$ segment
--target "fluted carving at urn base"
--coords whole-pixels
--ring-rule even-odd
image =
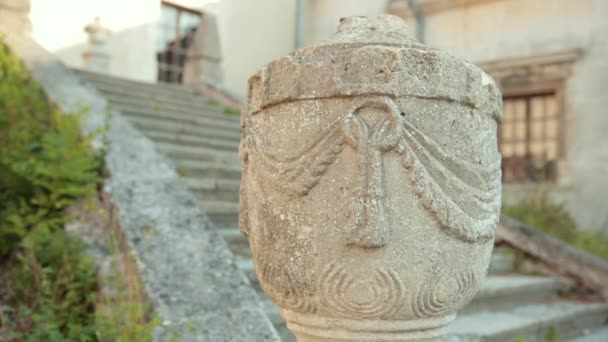
[[[288,327],[297,337],[299,342],[329,342],[338,341],[342,342],[351,341],[366,342],[377,341],[399,341],[408,342],[437,341],[440,336],[444,327],[454,320],[455,314],[438,317],[404,321],[376,320],[365,320],[324,317],[312,314],[305,314],[283,309],[280,314],[286,321]]]

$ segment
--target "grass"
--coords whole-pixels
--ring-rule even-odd
[[[184,177],[188,176],[189,172],[188,173],[188,168],[184,167],[177,167],[176,170],[178,174],[179,175],[183,177]]]
[[[513,206],[503,206],[502,213],[519,220],[531,227],[538,229],[576,247],[589,252],[604,259],[608,259],[608,241],[597,234],[581,230],[576,224],[574,220],[563,205],[553,203],[549,200],[547,192],[543,191],[538,194],[529,200],[525,201]]]
[[[208,99],[207,102],[208,105],[215,106],[220,106],[219,102],[216,102],[218,101],[212,99]]]
[[[229,107],[224,107],[223,109],[223,113],[227,115],[235,116],[239,116],[240,115],[240,111],[237,109]],[[217,101],[212,99],[208,99],[206,102],[208,105],[216,107],[221,107],[222,105]]]
[[[108,220],[106,226],[110,250],[112,255],[112,269],[110,273],[104,280],[102,285],[105,289],[102,293],[96,307],[96,317],[97,335],[100,341],[150,341],[154,328],[160,324],[160,320],[153,312],[146,295],[144,286],[138,272],[133,253],[130,249],[126,239],[117,221],[116,209],[106,202],[100,210],[100,214],[107,215]]]
[[[240,116],[240,111],[236,109],[227,107],[225,107],[224,110],[224,114],[234,116]]]

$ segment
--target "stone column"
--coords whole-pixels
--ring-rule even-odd
[[[83,67],[87,70],[103,73],[109,73],[110,69],[110,54],[107,46],[107,42],[110,35],[110,31],[102,26],[98,17],[96,17],[93,22],[85,27],[84,30],[88,36],[89,45],[82,55],[83,61]]]
[[[434,341],[476,293],[488,269],[501,202],[501,171],[496,136],[501,113],[501,96],[492,79],[474,65],[435,49],[426,47],[407,34],[403,20],[393,16],[342,18],[335,36],[316,46],[303,49],[269,63],[250,78],[248,103],[242,119],[243,137],[241,145],[242,170],[240,228],[249,239],[258,278],[265,293],[281,308],[281,314],[300,341]]]
[[[30,0],[0,0],[0,30],[10,34],[28,34],[31,30],[31,24],[29,19],[30,5]]]
[[[192,44],[189,48],[188,55],[184,67],[183,83],[189,85],[196,85],[202,83],[210,84],[216,87],[222,87],[223,83],[222,55],[218,23],[217,19],[213,13],[205,13],[199,26],[194,36]]]

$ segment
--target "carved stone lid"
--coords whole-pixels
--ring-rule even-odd
[[[383,45],[410,46],[425,49],[427,48],[414,38],[409,32],[405,23],[401,18],[391,15],[379,15],[381,16],[369,17],[358,16],[341,18],[337,28],[337,32],[328,39],[320,43],[320,45],[341,44],[374,44]]]
[[[473,108],[500,121],[502,104],[499,91],[492,78],[473,64],[435,49],[424,46],[409,34],[405,22],[393,15],[381,15],[373,17],[358,17],[342,18],[338,27],[338,32],[328,39],[315,46],[294,51],[290,55],[270,62],[249,79],[248,112],[253,115],[266,107],[286,102],[324,98],[366,95],[384,95],[396,98],[412,96],[418,98],[439,99],[457,102]]]

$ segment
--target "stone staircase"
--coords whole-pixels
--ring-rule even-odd
[[[169,84],[157,84],[136,82],[94,73],[77,70],[77,74],[87,81],[108,98],[111,108],[119,110],[129,119],[131,123],[157,144],[158,149],[173,159],[181,176],[199,200],[216,227],[230,235],[237,229],[238,193],[240,178],[240,162],[238,156],[238,148],[240,137],[239,116],[225,113],[224,108],[192,91],[180,86]]]
[[[78,75],[103,93],[110,101],[112,106],[122,112],[132,123],[157,144],[158,148],[173,159],[185,181],[196,196],[221,234],[225,238],[236,257],[239,265],[259,293],[268,315],[285,341],[296,341],[292,334],[287,330],[276,306],[266,299],[256,279],[247,240],[238,232],[238,196],[240,173],[238,146],[240,137],[238,116],[231,115],[220,106],[192,91],[176,85],[141,83],[77,70]],[[494,254],[489,277],[471,304],[461,312],[455,322],[449,327],[445,341],[483,341],[528,342],[539,341],[608,342],[608,304],[594,300],[576,300],[564,294],[572,292],[574,286],[555,277],[512,272],[515,266],[513,255],[507,250],[500,248]]]

